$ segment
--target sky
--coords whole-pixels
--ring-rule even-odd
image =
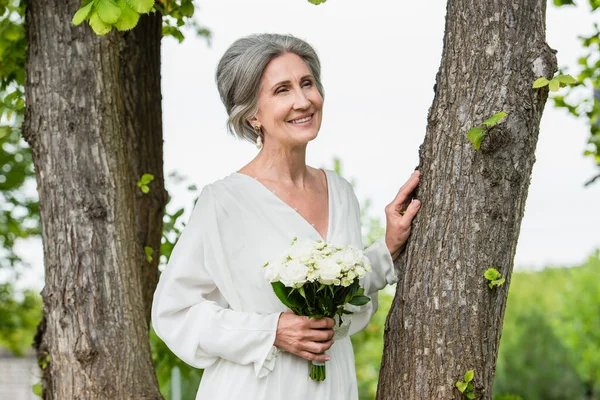
[[[386,1],[330,0],[317,7],[304,0],[209,1],[195,1],[197,20],[212,31],[211,44],[189,32],[182,44],[169,37],[162,41],[162,73],[165,173],[175,172],[186,177],[186,184],[204,185],[224,177],[248,163],[258,151],[252,144],[236,140],[226,130],[226,113],[218,95],[214,79],[214,72],[219,59],[233,41],[248,34],[266,32],[292,34],[312,44],[321,58],[325,100],[323,121],[319,135],[307,148],[307,164],[316,167],[333,168],[333,157],[341,158],[343,176],[356,181],[355,191],[360,200],[371,199],[371,214],[385,220],[384,207],[390,202],[418,164],[418,149],[424,138],[428,111],[433,100],[433,87],[441,59],[446,2],[439,0],[403,2]],[[582,156],[589,133],[584,121],[575,119],[562,110],[555,109],[549,100],[544,111],[529,192],[515,259],[515,270],[538,269],[548,265],[571,265],[584,262],[595,248],[600,248],[600,215],[598,211],[600,183],[584,189],[583,183],[597,172],[592,160]],[[557,9],[549,3],[547,15],[547,42],[557,53],[559,64],[574,67],[582,52],[577,36],[592,31],[593,22],[600,22],[600,12],[593,16],[586,6]],[[42,287],[42,257],[41,242],[31,241],[21,246],[33,267],[22,280],[27,286]],[[194,196],[181,185],[168,184],[174,207],[191,207]]]

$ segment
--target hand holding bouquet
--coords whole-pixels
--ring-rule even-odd
[[[280,300],[297,315],[318,318],[338,316],[340,325],[342,324],[342,315],[352,313],[344,309],[344,305],[349,303],[358,307],[367,303],[371,300],[363,295],[364,289],[359,287],[359,279],[372,269],[367,258],[361,250],[351,246],[343,247],[330,244],[323,241],[299,240],[294,238],[290,247],[279,257],[265,264],[264,269],[265,277],[272,285],[275,293]],[[322,381],[326,376],[324,363],[313,362],[310,372],[310,376],[313,380]]]

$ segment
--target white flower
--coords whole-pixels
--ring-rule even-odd
[[[307,281],[308,267],[298,260],[293,259],[288,261],[284,267],[279,271],[280,280],[285,286],[292,287],[300,287]]]
[[[280,257],[276,259],[267,263],[264,267],[264,276],[270,283],[279,281],[279,274],[284,265],[286,261],[286,258]]]
[[[290,258],[299,260],[307,263],[309,259],[319,254],[319,251],[315,247],[314,242],[308,241],[298,241],[293,244],[290,248],[287,253]]]
[[[316,260],[316,265],[319,276],[319,282],[323,284],[331,284],[335,282],[340,277],[341,271],[341,265],[337,263],[335,259],[329,258],[325,258]]]
[[[350,279],[346,277],[341,279],[341,285],[345,287],[347,287],[351,285],[353,281],[353,279]]]
[[[346,269],[356,264],[355,259],[355,255],[353,249],[349,248],[347,248],[342,250],[335,253],[334,258],[338,261],[339,261],[346,266]]]
[[[361,266],[357,266],[356,268],[355,266],[354,273],[355,273],[357,277],[362,278],[365,274],[365,268],[364,268]]]

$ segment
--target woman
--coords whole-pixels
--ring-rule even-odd
[[[293,237],[313,239],[362,248],[359,205],[351,185],[333,171],[312,168],[305,164],[307,144],[317,136],[322,121],[323,90],[320,79],[320,65],[316,53],[307,43],[291,36],[261,34],[239,39],[224,54],[217,68],[216,78],[219,91],[229,116],[228,127],[233,134],[255,143],[261,149],[256,157],[238,171],[205,187],[160,279],[153,301],[152,318],[155,331],[179,358],[191,365],[205,370],[196,399],[227,399],[346,400],[358,398],[352,345],[349,336],[363,329],[377,308],[377,291],[397,280],[393,263],[408,238],[411,222],[420,205],[415,199],[406,207],[407,199],[420,180],[416,171],[386,208],[386,236],[364,250],[374,269],[360,283],[372,301],[354,311],[351,319],[344,321],[348,333],[334,336],[334,319],[311,319],[294,315],[278,300],[263,273],[262,266],[289,246]],[[310,380],[309,361],[327,361],[327,379],[321,382]]]

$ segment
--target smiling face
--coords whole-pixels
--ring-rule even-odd
[[[316,137],[320,128],[322,116],[323,99],[315,84],[314,78],[304,60],[295,54],[291,53],[286,53],[268,62],[262,76],[258,104],[258,111],[255,117],[248,121],[254,126],[260,124],[265,138],[265,146],[282,146],[290,148],[304,146]]]

